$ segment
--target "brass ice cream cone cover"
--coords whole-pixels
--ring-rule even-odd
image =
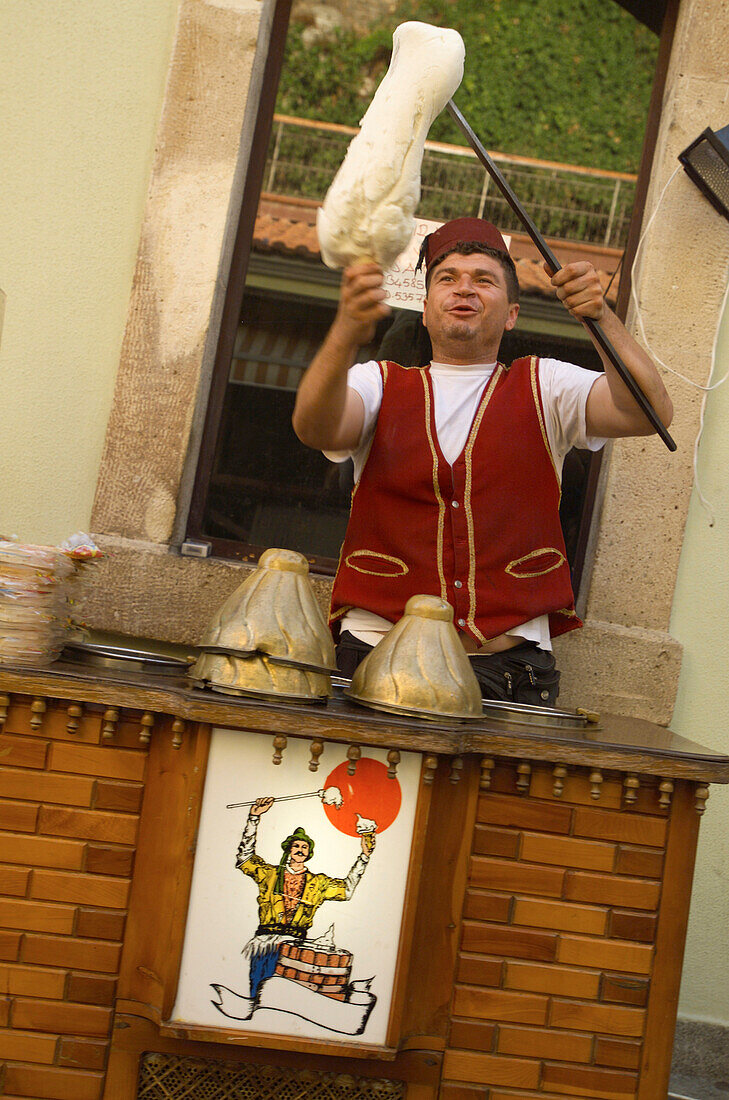
[[[479,685],[453,624],[453,609],[444,599],[428,595],[415,595],[408,600],[403,617],[368,655],[356,669],[347,695],[355,701],[379,709],[438,717],[474,718],[482,716],[482,701]]]
[[[302,700],[318,699],[331,694],[331,678],[328,670],[335,669],[335,654],[332,638],[308,576],[308,564],[302,555],[286,549],[269,549],[259,558],[258,566],[232,594],[211,620],[200,642],[201,654],[189,672],[192,681],[208,683],[215,689],[229,693],[279,695]]]

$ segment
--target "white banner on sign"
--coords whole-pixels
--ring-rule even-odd
[[[425,280],[424,265],[417,274],[415,270],[423,239],[441,226],[444,222],[425,219],[416,219],[415,230],[407,248],[400,254],[390,270],[385,272],[384,286],[387,294],[386,303],[393,308],[421,311],[425,295]],[[506,246],[510,247],[511,236],[504,235]]]
[[[242,996],[224,986],[217,984],[213,985],[218,997],[214,1003],[221,1013],[233,1019],[245,1021],[250,1020],[255,1010],[269,1009],[298,1016],[310,1023],[334,1032],[354,1036],[362,1033],[376,1000],[367,981],[351,982],[344,1000],[333,999],[281,977],[273,976],[263,983],[256,1000]]]

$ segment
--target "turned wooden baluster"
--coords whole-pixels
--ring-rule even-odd
[[[40,698],[35,698],[31,704],[31,713],[29,722],[31,729],[38,731],[41,727],[43,722],[43,717],[46,711],[47,707],[46,701]]]
[[[461,773],[464,766],[463,759],[459,756],[452,757],[449,778],[449,779],[452,784],[457,784],[461,778]]]
[[[105,712],[103,717],[102,734],[102,740],[106,742],[113,741],[116,733],[116,726],[119,719],[119,711],[115,708],[108,708]]]
[[[272,763],[275,765],[279,765],[282,763],[283,753],[287,745],[287,738],[283,735],[276,735],[273,740],[274,752],[272,759]]]
[[[323,752],[324,746],[323,741],[316,739],[311,742],[310,747],[310,759],[308,767],[311,772],[317,772],[319,765],[319,759]]]
[[[704,814],[706,807],[706,802],[709,796],[709,787],[704,785],[697,785],[695,789],[695,803],[696,811],[700,816]]]
[[[483,791],[489,790],[491,786],[492,773],[495,767],[495,762],[494,758],[488,757],[482,757],[480,764],[480,789]]]
[[[437,767],[438,763],[437,756],[429,755],[424,758],[423,783],[427,785],[432,785]]]
[[[139,743],[142,745],[148,745],[150,742],[152,731],[154,724],[154,717],[150,712],[145,712],[140,719],[141,728],[139,734]]]
[[[181,747],[185,730],[185,722],[177,717],[172,724],[172,745],[174,749],[178,749]]]
[[[361,757],[361,749],[359,745],[352,744],[347,748],[347,757],[349,760],[349,764],[347,770],[347,774],[351,776],[355,774],[357,763]]]
[[[67,713],[68,719],[66,725],[67,732],[71,735],[75,735],[78,731],[83,714],[83,707],[79,704],[70,704],[67,709]]]
[[[518,791],[522,794],[527,793],[530,787],[531,765],[528,761],[521,761],[517,767],[517,775],[516,784]]]
[[[591,786],[591,798],[594,800],[599,800],[602,792],[603,776],[601,771],[596,769],[591,771],[589,779]]]
[[[392,779],[396,778],[397,770],[400,760],[400,753],[396,750],[390,750],[387,755],[388,765],[388,769],[387,774],[388,778]]]
[[[624,779],[623,783],[624,793],[624,800],[626,804],[630,805],[634,804],[637,800],[640,783],[638,776],[634,774],[627,774]]]
[[[663,809],[668,810],[670,809],[674,787],[673,780],[663,779],[659,785],[659,789],[660,795],[659,800],[659,804]]]
[[[555,765],[553,769],[553,796],[557,798],[561,797],[564,791],[564,781],[567,775],[567,768],[562,765]]]

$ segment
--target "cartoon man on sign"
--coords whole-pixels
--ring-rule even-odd
[[[345,947],[336,946],[333,924],[324,935],[312,936],[312,925],[324,901],[350,901],[367,868],[376,843],[375,833],[385,831],[399,815],[402,799],[400,783],[382,762],[363,756],[352,771],[348,760],[335,767],[321,790],[261,797],[247,802],[229,803],[227,809],[248,807],[248,816],[237,851],[236,868],[257,884],[258,927],[242,952],[249,965],[249,990],[247,996],[219,983],[210,983],[217,996],[212,1002],[220,1013],[234,1020],[249,1021],[255,1013],[277,1012],[300,1017],[313,1027],[351,1036],[363,1034],[378,996],[370,988],[377,975],[354,979],[354,955]],[[338,878],[308,869],[315,850],[312,826],[298,826],[280,842],[281,856],[277,863],[265,861],[255,850],[261,819],[276,803],[301,799],[318,799],[329,822],[341,835],[359,839],[359,852],[347,876]],[[362,913],[362,924],[368,927],[372,912]]]
[[[278,865],[267,863],[255,851],[257,831],[261,816],[269,810],[276,800],[272,797],[260,797],[252,804],[237,853],[236,867],[258,884],[259,927],[243,951],[250,957],[250,997],[255,998],[261,983],[274,973],[281,943],[285,941],[303,941],[307,936],[317,911],[325,901],[349,901],[365,871],[375,844],[374,830],[361,834],[361,850],[346,878],[333,878],[323,873],[314,873],[305,866],[314,854],[314,842],[300,826],[281,842],[282,855]]]

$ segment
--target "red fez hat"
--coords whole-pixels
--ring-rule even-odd
[[[456,219],[445,223],[439,228],[424,239],[417,267],[425,260],[426,272],[436,260],[449,253],[461,242],[478,242],[508,254],[507,246],[499,230],[491,223],[483,219],[469,217]]]

